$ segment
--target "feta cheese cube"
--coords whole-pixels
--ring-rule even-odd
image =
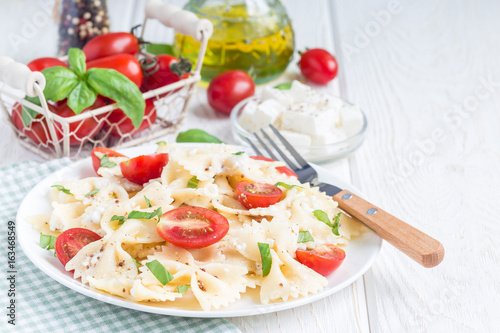
[[[316,135],[311,136],[311,141],[312,145],[324,145],[336,143],[344,140],[348,137],[347,136],[343,130],[339,128],[335,129],[327,132],[315,134]]]
[[[313,101],[314,104],[317,104],[321,98],[321,95],[313,90],[312,88],[296,80],[292,82],[291,90],[290,88],[289,93],[295,103],[309,102]]]
[[[254,122],[255,118],[256,120],[255,113],[257,109],[257,103],[253,101],[250,101],[244,108],[241,115],[240,122],[241,126],[245,129],[250,132],[255,132],[259,130],[258,126],[259,125]]]
[[[255,117],[258,118],[258,122],[264,124],[260,127],[266,127],[270,124],[277,125],[279,126],[279,123],[281,119],[281,115],[284,110],[284,108],[278,101],[274,100],[266,100],[259,104],[255,113]]]
[[[291,95],[290,95],[288,91],[284,91],[277,89],[271,88],[273,87],[267,86],[269,87],[265,87],[262,93],[262,97],[261,97],[263,101],[270,100],[274,100],[284,106],[289,106],[293,103],[293,99]]]
[[[335,125],[338,120],[338,116],[335,111],[322,109],[320,111],[309,104],[305,104],[301,109],[298,103],[296,108],[288,110],[283,113],[281,121],[281,125],[283,129],[311,135],[330,131]]]
[[[347,136],[353,136],[361,130],[363,123],[363,117],[361,112],[359,108],[354,106],[349,105],[345,105],[340,112],[341,123]]]
[[[280,132],[285,139],[293,146],[310,146],[311,144],[311,136],[310,136],[306,134],[299,133],[285,130],[281,130]]]

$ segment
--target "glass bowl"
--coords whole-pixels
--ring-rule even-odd
[[[335,143],[320,145],[313,145],[309,146],[301,145],[295,145],[294,148],[307,160],[311,162],[324,162],[336,160],[348,156],[359,148],[363,142],[365,137],[368,123],[366,116],[362,110],[360,110],[362,117],[362,125],[360,130],[346,139]],[[261,147],[254,135],[241,126],[241,118],[244,108],[249,101],[258,101],[259,97],[253,96],[239,102],[233,109],[230,116],[231,126],[233,136],[237,143],[245,146],[249,146],[247,139],[260,148]],[[279,143],[279,139],[275,138],[270,130],[267,133],[274,139],[276,143]],[[344,101],[342,103],[352,106],[354,104]],[[279,145],[282,150],[286,151],[285,146]]]

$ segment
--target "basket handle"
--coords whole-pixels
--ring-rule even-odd
[[[201,43],[203,36],[208,40],[211,36],[213,32],[213,24],[207,19],[200,19],[193,13],[182,9],[174,5],[165,4],[160,0],[148,0],[145,9],[146,19],[153,18],[158,20],[166,26],[174,29],[178,32],[184,35],[189,35]]]
[[[0,81],[5,83],[13,88],[21,90],[30,97],[34,97],[38,95],[34,87],[35,83],[39,85],[42,91],[45,87],[46,83],[44,75],[40,72],[32,72],[26,65],[19,63],[8,57],[4,56],[0,56]]]

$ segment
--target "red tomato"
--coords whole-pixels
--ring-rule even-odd
[[[46,119],[42,114],[38,114],[31,122],[26,128],[22,119],[22,108],[21,104],[17,103],[14,106],[11,116],[12,121],[15,127],[33,141],[37,144],[48,144],[48,142],[51,138]],[[54,122],[56,133],[57,140],[62,140],[62,129],[60,123]],[[56,108],[50,104],[48,104],[49,110],[55,113]]]
[[[302,74],[309,80],[321,84],[325,84],[332,80],[336,77],[338,70],[338,65],[334,56],[324,49],[317,48],[315,49],[310,49],[303,53],[301,53],[301,58],[298,64]]]
[[[55,245],[55,249],[57,256],[60,261],[64,266],[85,246],[102,238],[99,235],[90,230],[83,228],[73,228],[65,231],[57,237]]]
[[[312,269],[318,273],[324,276],[328,275],[338,268],[342,263],[346,256],[344,251],[335,245],[328,244],[326,245],[321,245],[317,247],[313,250],[302,250],[300,249],[296,250],[296,257],[299,262],[304,265]]]
[[[70,138],[70,145],[77,145],[86,142],[96,134],[97,134],[104,124],[94,117],[92,117],[87,119],[79,121],[74,122],[69,124]],[[74,111],[67,105],[67,102],[65,102],[59,106],[55,112],[58,115],[65,118],[71,117],[75,115]],[[105,105],[104,101],[100,98],[98,96],[93,105],[83,110],[80,114],[96,109]]]
[[[157,226],[157,231],[159,235],[167,241],[177,246],[184,248],[202,248],[216,243],[226,235],[229,229],[229,224],[227,219],[222,215],[212,210],[200,207],[186,206],[171,210],[163,214]]]
[[[276,170],[288,176],[293,176],[297,178],[298,178],[297,174],[287,167],[283,166],[279,166],[281,167],[276,167]],[[261,160],[265,161],[274,162],[275,160],[263,156],[257,155],[259,156],[251,156],[249,157],[255,160]]]
[[[282,193],[281,189],[275,187],[274,185],[263,183],[249,182],[243,181],[238,183],[236,187],[238,199],[247,209],[256,208],[263,208],[268,207],[276,203],[280,200]]]
[[[146,104],[144,118],[140,126],[136,130],[134,127],[131,120],[125,114],[121,109],[117,109],[111,112],[107,118],[108,122],[105,122],[104,127],[106,131],[110,129],[110,135],[116,137],[120,137],[124,134],[135,134],[140,132],[148,128],[155,122],[157,117],[156,108],[152,99],[147,99]],[[115,103],[112,100],[111,103]],[[114,126],[108,125],[113,124]]]
[[[100,158],[96,155],[96,152],[99,153],[107,155],[109,157],[126,157],[126,156],[111,149],[103,147],[97,147],[93,149],[92,148],[91,154],[92,164],[94,169],[96,173],[100,167],[100,162],[101,162]]]
[[[46,57],[42,58],[39,58],[34,60],[27,64],[31,71],[40,71],[40,72],[45,69],[50,67],[59,66],[68,67],[68,65],[62,61],[56,58]]]
[[[112,69],[116,70],[127,77],[139,87],[142,85],[143,80],[143,76],[141,67],[139,63],[135,57],[129,54],[117,54],[102,58],[91,61],[87,63],[87,68],[105,68]]]
[[[147,182],[151,179],[155,179],[160,177],[164,167],[168,164],[169,157],[167,153],[156,153],[158,154],[144,155],[139,156],[120,163],[120,168],[124,177],[130,181],[138,184],[142,185]]]
[[[234,106],[242,100],[255,94],[255,84],[249,75],[242,71],[238,70],[233,70],[218,75],[211,81],[207,91],[208,102],[212,108],[222,113],[230,114]]]
[[[114,33],[109,33],[97,36],[89,41],[82,49],[86,56],[86,61],[91,61],[99,58],[103,58],[111,55],[120,54],[128,54],[133,55],[139,52],[139,41],[133,34],[124,32],[118,32]]]
[[[156,57],[157,67],[151,70],[157,70],[149,76],[145,70],[144,77],[144,81],[140,91],[144,92],[162,87],[168,84],[174,83],[189,76],[189,72],[191,69],[191,63],[183,58],[180,63],[179,60],[173,56],[169,55],[160,55]],[[168,93],[164,93],[158,97],[164,97]]]

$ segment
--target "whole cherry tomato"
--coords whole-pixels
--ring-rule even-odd
[[[144,92],[162,87],[188,77],[192,66],[188,60],[181,58],[181,61],[170,55],[159,55],[149,62],[147,61],[142,64],[144,75],[144,81],[140,91]],[[163,97],[169,93],[165,93],[159,96]]]
[[[216,243],[226,235],[229,229],[229,224],[227,219],[222,215],[212,210],[200,207],[186,206],[171,210],[163,214],[157,226],[157,231],[160,236],[169,242],[177,246],[184,248],[202,248]]]
[[[339,267],[342,263],[346,256],[344,251],[335,245],[329,244],[317,246],[314,250],[302,250],[300,249],[296,250],[296,257],[298,261],[302,264],[307,266],[323,276],[327,276]]]
[[[120,168],[124,177],[130,181],[140,185],[142,185],[152,179],[155,179],[160,177],[164,167],[168,164],[169,157],[167,153],[155,153],[157,154],[145,155],[141,155],[120,163]]]
[[[25,126],[22,116],[22,104],[16,103],[12,111],[11,118],[13,123],[16,128],[37,144],[50,144],[51,136],[45,116],[41,114],[37,114],[35,118],[31,120],[28,126]],[[57,140],[62,140],[62,128],[60,124],[56,122],[54,122],[55,129]],[[49,110],[56,113],[56,107],[48,103]]]
[[[139,52],[139,41],[133,34],[124,32],[118,32],[114,33],[109,33],[97,36],[89,41],[82,49],[86,56],[86,61],[90,61],[112,55],[121,54],[128,54],[133,55]]]
[[[301,58],[298,64],[303,75],[310,81],[321,84],[325,84],[332,80],[336,77],[338,70],[338,65],[334,56],[324,49],[317,48],[313,49],[310,49],[305,52],[301,53]]]
[[[157,117],[156,108],[152,99],[147,99],[145,109],[144,118],[140,126],[136,130],[133,125],[131,119],[125,115],[125,114],[121,109],[117,109],[112,111],[107,118],[107,122],[105,122],[103,127],[106,131],[110,130],[110,135],[116,137],[120,137],[125,134],[135,134],[140,132],[148,128],[155,122]]]
[[[96,117],[92,117],[82,120],[70,123],[69,126],[70,137],[69,135],[70,145],[77,145],[86,142],[95,135],[99,132],[103,125],[103,122],[98,120],[103,116]],[[74,111],[68,106],[66,101],[58,106],[55,112],[58,115],[65,118],[71,117],[75,115]],[[83,110],[80,114],[96,109],[105,105],[104,101],[98,96],[93,105]]]
[[[97,174],[98,172],[99,167],[100,169],[101,159],[102,155],[106,155],[108,158],[111,157],[126,157],[126,156],[111,149],[103,147],[97,147],[93,149],[92,148],[91,154],[92,164],[94,169]]]
[[[222,113],[230,114],[234,106],[242,100],[255,94],[255,84],[249,75],[242,71],[238,70],[233,70],[218,75],[211,81],[207,91],[208,102],[212,108]]]
[[[142,85],[143,79],[143,75],[141,67],[139,63],[135,57],[129,54],[117,54],[94,60],[87,63],[87,68],[105,68],[112,69],[116,70],[127,77],[139,87]]]
[[[55,249],[57,256],[60,261],[64,266],[85,246],[97,240],[101,239],[101,236],[90,230],[83,228],[72,228],[65,231],[57,237],[55,245]]]
[[[237,196],[240,203],[248,209],[257,208],[263,208],[268,207],[278,202],[281,198],[282,190],[270,184],[242,181],[237,184]]]
[[[34,60],[27,64],[31,71],[40,71],[40,72],[45,69],[51,67],[59,66],[68,67],[67,64],[60,60],[56,58],[46,57],[42,58],[39,58]]]

